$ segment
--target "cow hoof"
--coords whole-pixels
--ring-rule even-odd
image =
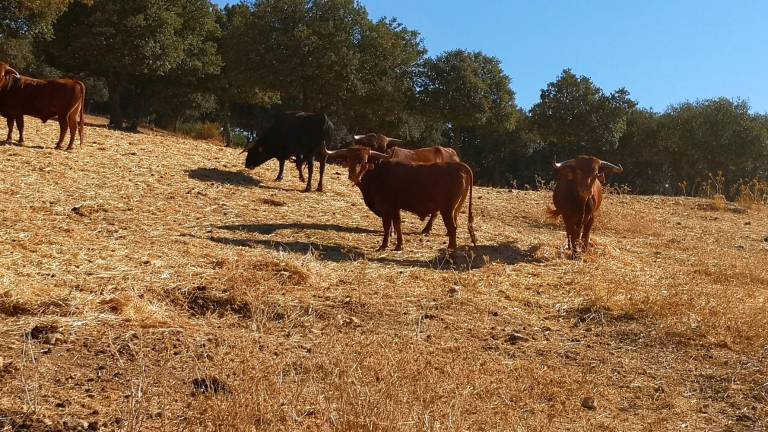
[[[282,181],[283,179],[283,177],[278,177],[274,180],[277,181]]]
[[[386,246],[381,246],[375,250],[377,251],[375,252],[382,252],[386,250]]]
[[[315,191],[319,192],[323,192],[323,188],[321,187],[319,187],[315,189],[317,190]]]
[[[402,246],[397,246],[392,250],[397,251],[402,251]]]

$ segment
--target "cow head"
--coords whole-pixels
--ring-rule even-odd
[[[385,154],[374,151],[367,147],[357,146],[353,146],[342,150],[329,151],[324,148],[324,152],[329,159],[341,159],[343,166],[347,167],[349,171],[349,179],[357,185],[359,185],[365,172],[374,168],[374,164],[381,160],[389,157]]]
[[[398,146],[402,144],[402,140],[388,137],[382,134],[374,133],[370,133],[365,135],[353,135],[353,144],[356,145],[368,147],[377,150],[383,150]]]
[[[245,164],[246,168],[253,169],[261,165],[274,157],[273,153],[267,149],[262,140],[258,140],[242,152],[247,152]]]
[[[619,173],[623,172],[623,168],[590,156],[578,156],[580,157],[559,163],[553,163],[553,168],[558,176],[558,182],[562,181],[573,184],[579,196],[583,199],[587,199],[592,195],[594,186],[597,181],[604,182],[606,173]]]
[[[0,88],[4,87],[6,83],[15,78],[20,78],[20,74],[12,68],[6,63],[0,62]]]

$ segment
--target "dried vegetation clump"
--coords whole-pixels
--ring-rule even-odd
[[[762,430],[768,426],[768,212],[757,199],[747,206],[690,198],[637,197],[614,190],[607,196],[593,236],[595,251],[577,262],[569,259],[562,225],[544,218],[551,192],[475,188],[475,207],[479,244],[450,256],[443,251],[446,239],[440,222],[430,237],[418,235],[423,223],[411,215],[404,215],[405,252],[374,252],[380,241],[380,221],[368,211],[340,167],[329,167],[325,193],[303,194],[294,170],[287,170],[286,182],[274,182],[276,163],[248,172],[238,151],[155,131],[131,134],[109,131],[91,118],[85,146],[71,153],[52,150],[56,127],[30,120],[27,147],[0,146],[2,265],[0,269],[0,430],[253,430]],[[458,244],[469,244],[461,217]]]

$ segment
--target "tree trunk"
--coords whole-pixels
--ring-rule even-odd
[[[230,113],[229,108],[230,107],[226,106],[226,111],[224,116],[223,133],[223,137],[225,142],[225,146],[230,147],[232,146],[232,138],[230,120]]]
[[[109,127],[120,130],[124,128],[124,120],[121,105],[120,92],[122,87],[118,81],[109,81],[107,86],[109,95],[108,98],[110,113]]]

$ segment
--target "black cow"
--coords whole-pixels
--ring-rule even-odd
[[[273,158],[279,160],[279,171],[276,181],[282,180],[283,176],[285,161],[294,156],[297,166],[301,172],[301,164],[306,163],[308,167],[307,183],[304,192],[310,192],[313,172],[313,164],[316,157],[320,163],[320,177],[316,191],[322,191],[326,159],[323,149],[329,146],[332,138],[333,125],[325,114],[320,114],[301,112],[289,112],[280,115],[272,127],[268,129],[266,133],[248,148],[245,164],[246,168],[252,169]]]

